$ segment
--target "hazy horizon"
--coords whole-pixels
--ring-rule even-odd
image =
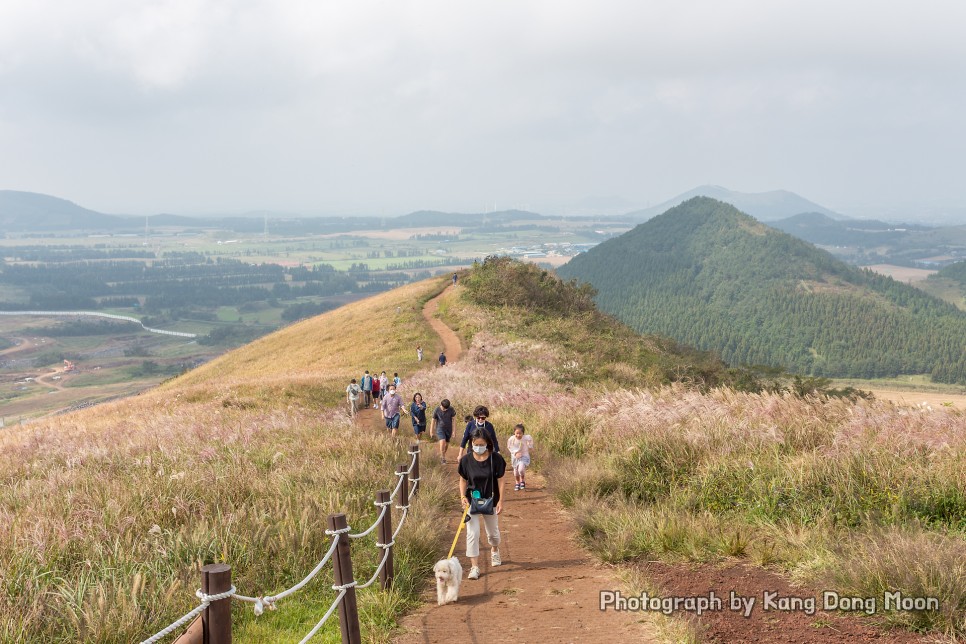
[[[845,215],[916,221],[966,221],[964,170],[966,87],[955,81],[966,73],[966,47],[959,33],[966,6],[947,0],[886,7],[870,1],[797,3],[744,0],[733,3],[550,2],[463,4],[439,2],[273,3],[255,0],[241,7],[214,2],[137,4],[111,0],[83,5],[13,0],[0,9],[0,188],[50,194],[104,213],[211,215],[267,210],[311,215],[398,215],[417,210],[477,212],[518,208],[546,214],[619,213],[653,206],[700,185],[718,185],[749,194],[784,189]]]

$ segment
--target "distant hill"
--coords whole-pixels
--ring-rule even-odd
[[[946,279],[955,283],[961,288],[966,289],[966,261],[959,261],[946,266],[933,275],[928,279]]]
[[[656,206],[628,213],[628,217],[638,220],[646,220],[658,215],[688,200],[698,196],[709,197],[732,205],[744,212],[762,221],[773,221],[804,213],[818,213],[833,219],[845,219],[842,215],[821,206],[789,191],[779,190],[757,193],[744,193],[730,190],[721,186],[705,185],[693,189]]]
[[[879,246],[883,244],[895,244],[908,235],[911,228],[907,226],[899,226],[876,220],[836,220],[822,213],[811,212],[798,214],[784,219],[767,222],[770,226],[813,244],[831,246],[853,245],[862,247]],[[916,227],[917,230],[924,227]]]
[[[312,234],[346,232],[363,229],[436,227],[441,226],[471,227],[492,226],[522,221],[535,221],[552,218],[539,214],[516,209],[482,214],[429,211],[418,211],[396,217],[352,216],[303,217],[266,212],[237,215],[191,217],[165,213],[148,216],[148,226],[155,227],[201,228],[253,233],[264,230],[266,218],[270,232],[281,234]],[[0,230],[6,232],[101,231],[142,230],[145,224],[145,217],[108,215],[84,208],[70,201],[47,195],[3,189],[0,193]]]
[[[761,223],[726,203],[698,196],[571,260],[558,271],[562,277],[587,281],[598,289],[598,306],[642,332],[661,333],[702,349],[717,351],[729,363],[773,365],[812,375],[878,377],[909,373],[930,373],[941,382],[966,382],[966,365],[961,342],[966,335],[966,316],[952,306],[907,285],[846,264],[807,243]]]
[[[94,230],[114,229],[128,222],[123,218],[89,210],[67,200],[36,193],[7,190],[0,190],[0,230],[7,232],[42,231]]]

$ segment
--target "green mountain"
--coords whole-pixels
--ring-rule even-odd
[[[557,272],[563,277],[587,281],[598,290],[597,305],[639,331],[666,335],[701,349],[717,351],[726,362],[777,366],[818,376],[880,377],[930,372],[937,381],[966,383],[966,315],[951,305],[885,276],[850,266],[807,243],[765,225],[728,204],[698,196],[570,261]]]

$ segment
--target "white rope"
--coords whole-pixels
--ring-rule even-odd
[[[255,604],[254,609],[255,616],[262,614],[267,607],[270,610],[276,610],[276,602],[298,591],[316,576],[322,569],[332,556],[336,549],[342,534],[347,532],[351,528],[347,527],[339,530],[326,530],[325,534],[334,536],[332,543],[328,551],[323,558],[307,576],[294,586],[275,595],[252,597],[240,596],[236,595],[237,599]]]
[[[398,535],[405,521],[408,514],[408,510],[409,506],[395,506],[399,509],[403,509],[403,513],[401,517],[398,525],[391,538],[391,543],[394,543],[397,535]]]
[[[408,474],[401,472],[396,472],[397,477],[399,477],[398,483],[390,496],[390,500],[394,500],[400,491],[403,483],[403,477]]]
[[[357,586],[358,589],[364,589],[372,585],[382,571],[388,559],[390,552],[390,548],[394,543],[394,541],[384,545],[380,544],[380,547],[384,547],[384,555],[379,565],[371,578],[364,584]]]
[[[371,533],[382,521],[389,507],[392,503],[392,501],[384,502],[378,502],[378,501],[373,504],[383,507],[379,515],[379,516],[371,526],[365,531],[361,533],[347,535],[352,539],[356,539],[364,537]]]
[[[200,599],[202,603],[191,611],[180,618],[176,621],[149,638],[141,642],[141,644],[154,644],[173,632],[196,617],[201,613],[213,602],[234,596],[236,589],[233,585],[228,591],[212,595],[207,595],[200,590],[196,591],[196,596]]]
[[[310,640],[322,627],[342,600],[347,592],[347,587],[346,589],[342,589],[328,610],[322,618],[316,625],[300,642],[300,644],[304,644]]]
[[[412,461],[409,467],[406,472],[407,475],[412,473],[412,472],[415,467],[417,460],[418,454],[422,451],[418,449],[414,451],[407,451],[408,454],[412,455]]]
[[[387,502],[375,502],[374,505],[382,508],[378,518],[366,531],[356,534],[351,534],[351,526],[336,530],[325,530],[325,534],[334,537],[329,549],[323,558],[307,576],[294,586],[275,595],[251,597],[238,594],[234,585],[227,591],[212,595],[205,594],[200,589],[195,593],[202,603],[191,611],[151,637],[141,642],[141,644],[154,644],[195,618],[213,602],[228,598],[255,604],[254,611],[256,615],[261,615],[265,608],[276,610],[276,602],[300,590],[319,573],[332,556],[336,549],[342,534],[346,534],[353,539],[365,537],[378,526],[401,490],[404,478],[413,472],[421,449],[418,449],[406,452],[413,457],[411,463],[406,472],[396,472],[398,482]],[[332,588],[340,593],[323,617],[299,644],[304,644],[318,632],[342,600],[350,587],[368,588],[375,581],[387,562],[390,550],[403,526],[408,515],[409,505],[395,505],[395,507],[404,511],[389,543],[376,545],[384,550],[383,558],[371,579],[359,587],[357,580]],[[413,496],[418,488],[420,477],[411,479],[412,485],[409,496]]]

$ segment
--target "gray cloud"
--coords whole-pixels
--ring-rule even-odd
[[[834,208],[962,201],[963,170],[966,46],[962,37],[966,7],[952,0],[909,3],[887,9],[875,2],[741,0],[730,2],[322,2],[219,1],[130,3],[108,0],[79,4],[14,0],[0,5],[0,172],[5,187],[53,193],[97,209],[119,212],[220,211],[270,208],[318,212],[400,212],[421,207],[474,210],[488,204],[559,208],[590,195],[619,195],[634,203],[657,202],[702,183],[715,183],[746,192],[786,188]]]

